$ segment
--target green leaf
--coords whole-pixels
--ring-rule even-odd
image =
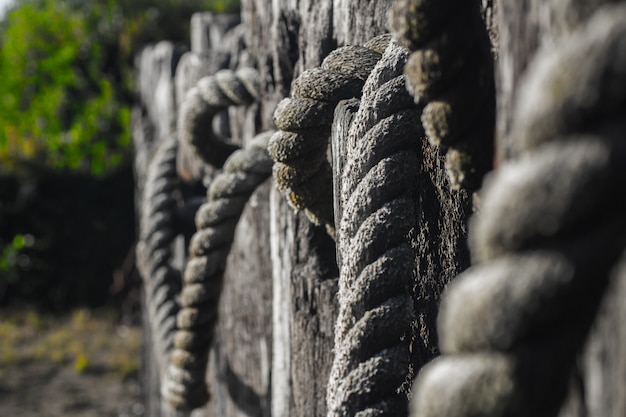
[[[12,245],[15,250],[19,250],[25,247],[25,239],[24,235],[20,234],[18,234],[14,236],[13,240]]]

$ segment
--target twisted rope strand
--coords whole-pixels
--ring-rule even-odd
[[[232,105],[247,105],[259,99],[259,76],[257,71],[251,68],[244,68],[235,72],[226,69],[218,71],[216,74],[202,78],[198,83],[187,92],[180,107],[178,123],[178,130],[181,141],[191,144],[197,153],[206,163],[217,167],[221,167],[230,154],[236,150],[238,146],[225,142],[215,134],[212,125],[214,116],[220,111]]]
[[[272,161],[266,151],[267,143],[273,132],[267,132],[254,137],[246,149],[236,151],[226,161],[222,172],[214,180],[207,193],[208,200],[198,211],[196,217],[197,231],[192,238],[189,249],[190,257],[183,274],[183,288],[181,294],[181,309],[177,317],[177,330],[173,340],[174,344],[162,389],[163,397],[176,409],[192,409],[200,407],[208,401],[209,395],[205,380],[206,367],[208,360],[208,351],[213,339],[214,330],[217,319],[217,309],[222,288],[225,263],[233,240],[236,226],[247,201],[256,188],[266,180],[271,173]]]
[[[409,379],[411,327],[414,313],[410,290],[416,258],[407,236],[416,223],[414,187],[416,183],[420,136],[423,132],[419,121],[420,111],[405,88],[402,71],[409,52],[391,43],[364,85],[361,104],[349,131],[346,162],[342,173],[341,196],[343,211],[338,232],[338,242],[342,257],[339,285],[339,313],[335,330],[335,357],[332,365],[327,395],[329,416],[373,416],[406,414],[407,397],[400,387]]]
[[[481,17],[479,0],[397,0],[391,11],[390,23],[400,41],[413,51],[406,65],[407,88],[414,97],[415,101],[425,106],[421,117],[425,132],[432,146],[441,147],[448,151],[446,155],[446,167],[453,188],[479,189],[484,174],[491,168],[493,153],[493,133],[495,121],[495,96],[493,66],[490,43],[485,26]]]
[[[507,163],[486,182],[481,213],[471,223],[470,244],[477,264],[450,284],[440,312],[439,323],[441,347],[444,355],[426,367],[416,382],[411,414],[416,417],[507,416],[555,416],[567,391],[570,374],[592,324],[611,275],[626,246],[625,201],[614,193],[626,187],[626,155],[624,107],[626,100],[626,4],[603,8],[578,32],[540,53],[528,70],[516,112],[513,135],[519,159]]]
[[[175,299],[180,287],[180,272],[171,264],[173,239],[177,236],[174,225],[174,214],[177,204],[176,198],[178,183],[176,168],[177,141],[172,138],[161,143],[147,168],[146,179],[141,202],[140,219],[140,236],[137,249],[138,268],[143,279],[146,296],[149,321],[154,339],[156,356],[161,370],[164,369],[166,356],[173,345],[174,321],[170,318],[177,314],[179,308]]]
[[[325,224],[330,234],[334,237],[334,222],[332,192],[332,171],[327,155],[330,131],[336,105],[341,100],[351,98],[360,97],[362,88],[369,74],[381,57],[385,46],[389,43],[390,35],[383,35],[372,40],[363,46],[347,46],[333,51],[322,63],[321,67],[307,70],[293,82],[290,97],[280,101],[274,114],[275,125],[280,129],[270,141],[269,152],[274,161],[273,175],[279,188],[286,196],[291,205],[300,210],[304,210],[311,221],[317,224]]]

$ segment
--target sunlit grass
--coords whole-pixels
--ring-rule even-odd
[[[141,330],[136,327],[120,326],[116,324],[114,314],[106,311],[92,312],[85,309],[79,309],[66,316],[60,317],[45,316],[33,310],[22,310],[0,311],[0,369],[18,366],[36,361],[72,367],[77,373],[89,372],[113,374],[122,377],[127,377],[137,372],[140,362]]]

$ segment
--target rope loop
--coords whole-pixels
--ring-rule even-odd
[[[236,151],[225,161],[223,171],[215,177],[207,192],[207,202],[201,206],[196,215],[196,230],[189,247],[190,256],[183,274],[183,286],[181,294],[181,307],[176,319],[177,327],[173,339],[173,346],[162,387],[162,396],[176,410],[190,410],[200,407],[209,400],[209,392],[205,379],[209,348],[212,342],[217,318],[217,310],[223,284],[225,263],[232,244],[237,223],[250,196],[271,174],[272,161],[266,151],[268,140],[274,132],[265,132],[251,139],[247,147]]]
[[[433,147],[442,147],[446,152],[446,169],[454,189],[464,188],[473,191],[480,187],[484,174],[491,169],[493,154],[493,133],[495,121],[495,92],[490,40],[481,16],[480,0],[397,0],[391,11],[390,23],[401,43],[414,50],[406,65],[407,87],[417,103],[425,106],[421,117],[425,132]]]
[[[325,224],[331,236],[335,236],[332,193],[332,171],[327,155],[330,131],[336,105],[341,100],[358,97],[369,74],[381,58],[382,52],[390,40],[390,35],[383,35],[372,40],[363,46],[346,46],[331,52],[318,68],[307,70],[293,82],[290,96],[279,103],[274,114],[275,125],[280,129],[271,139],[268,150],[274,162],[273,175],[279,188],[286,196],[288,201],[294,208],[305,211],[310,220],[317,224]]]
[[[626,58],[623,53],[626,42],[626,5],[603,7],[578,31],[539,52],[527,70],[515,114],[513,135],[517,158],[509,161],[486,180],[480,212],[470,223],[470,245],[476,265],[461,275],[447,288],[439,318],[440,347],[444,355],[427,366],[415,382],[412,415],[422,417],[501,416],[556,415],[567,392],[571,372],[595,318],[598,307],[626,246],[625,203],[614,192],[626,188],[626,152],[624,110],[626,99]]]
[[[251,68],[244,68],[234,72],[227,69],[221,70],[214,74],[200,79],[197,84],[187,92],[179,110],[178,129],[180,140],[191,145],[204,162],[219,168],[223,165],[228,156],[238,149],[236,145],[225,142],[215,134],[212,125],[214,116],[220,111],[234,105],[247,105],[259,100],[260,94],[259,73]]]
[[[216,305],[221,291],[224,264],[230,248],[237,222],[252,191],[269,176],[272,164],[266,152],[268,134],[261,135],[242,150],[228,139],[220,137],[214,130],[214,116],[231,106],[248,105],[260,99],[260,81],[258,72],[250,67],[234,71],[223,69],[201,79],[187,92],[178,109],[177,136],[166,141],[157,150],[147,170],[140,211],[140,240],[137,246],[139,268],[144,280],[151,338],[155,345],[162,398],[177,410],[190,411],[205,404],[209,395],[204,379],[208,352],[217,315]],[[180,207],[184,196],[178,189],[179,179],[199,179],[206,167],[201,162],[222,170],[214,179],[213,171],[202,180],[213,182],[208,192],[208,203],[197,209],[202,198],[193,198]],[[191,213],[196,213],[195,222],[198,230],[191,239],[190,258],[182,272],[173,266],[173,241],[179,235],[188,232],[186,226],[192,226]],[[230,56],[244,44],[231,44],[239,36],[236,30],[230,32],[231,45],[216,49],[207,65],[214,70],[228,64],[235,67],[236,57]],[[192,171],[186,171],[188,161],[193,166]]]

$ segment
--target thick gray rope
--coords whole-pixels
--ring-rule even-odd
[[[172,251],[170,246],[176,234],[174,218],[177,176],[176,167],[177,141],[171,140],[159,148],[147,175],[149,180],[146,186],[142,208],[142,235],[138,250],[143,277],[149,277],[146,284],[150,324],[154,338],[160,370],[161,390],[166,401],[176,408],[190,410],[204,404],[208,397],[207,387],[194,381],[205,381],[205,364],[197,363],[195,367],[177,369],[176,364],[183,360],[187,366],[191,360],[179,351],[182,343],[185,347],[203,345],[207,350],[210,343],[211,331],[202,334],[202,327],[195,328],[209,314],[198,308],[191,309],[194,289],[188,285],[190,279],[200,280],[199,274],[204,271],[196,271],[195,278],[190,278],[190,269],[198,268],[198,259],[194,259],[186,266],[181,294],[181,273],[171,266]],[[211,76],[205,77],[188,91],[179,111],[178,132],[180,140],[188,142],[204,162],[218,167],[239,147],[225,142],[214,133],[212,122],[218,112],[232,105],[248,104],[258,99],[258,73],[253,69],[247,68],[238,71],[222,70]],[[234,197],[227,200],[228,204],[221,207],[220,215],[225,219],[238,218],[237,205],[233,205]],[[205,259],[215,260],[218,266],[227,257],[228,249],[220,248]],[[196,332],[192,339],[181,341],[184,336],[180,333],[191,327]],[[245,162],[239,161],[232,154],[231,171]],[[216,233],[224,235],[223,227],[219,226]],[[220,182],[227,182],[222,173]],[[255,168],[244,168],[254,172]],[[202,240],[195,235],[196,242]],[[247,200],[241,202],[242,208]]]
[[[171,264],[173,241],[177,234],[175,229],[174,218],[177,202],[178,179],[176,169],[177,141],[173,138],[164,141],[159,145],[147,168],[146,179],[141,201],[140,218],[140,235],[137,247],[137,265],[143,280],[146,297],[149,323],[155,346],[155,352],[160,370],[163,371],[168,353],[173,345],[173,334],[176,326],[174,318],[178,311],[179,307],[175,297],[180,289],[180,271]]]
[[[179,110],[178,129],[180,140],[192,145],[198,155],[202,158],[204,162],[219,168],[233,151],[237,150],[238,146],[225,142],[223,138],[217,137],[212,126],[214,116],[220,111],[232,105],[243,105],[250,104],[259,99],[259,76],[257,70],[250,68],[244,68],[234,72],[228,69],[220,70],[216,74],[200,79],[197,84],[187,92]]]
[[[304,210],[309,218],[316,224],[324,224],[331,235],[335,235],[332,192],[332,170],[327,157],[330,133],[335,107],[340,100],[351,98],[360,97],[363,85],[369,74],[381,57],[390,38],[388,34],[373,39],[363,46],[346,46],[333,51],[322,63],[321,67],[307,70],[292,83],[291,97],[286,98],[279,103],[274,114],[275,125],[280,129],[272,139],[269,146],[269,152],[275,162],[273,175],[279,188],[286,196],[291,205],[298,210]]]
[[[626,8],[623,4],[602,9],[579,31],[540,52],[527,71],[514,119],[513,136],[517,159],[507,163],[486,181],[481,211],[471,223],[470,244],[477,265],[458,277],[449,287],[441,306],[439,328],[442,356],[427,366],[416,381],[412,403],[412,417],[507,416],[555,416],[561,406],[577,356],[584,343],[613,270],[626,247],[626,201],[622,196],[626,181]]]
[[[174,348],[171,353],[162,390],[163,397],[176,409],[189,410],[200,407],[208,401],[209,393],[205,380],[209,348],[213,340],[214,330],[217,319],[217,309],[223,283],[224,266],[234,237],[235,229],[242,212],[250,196],[258,186],[270,176],[272,168],[272,161],[266,150],[269,139],[274,132],[267,132],[256,136],[251,140],[247,148],[234,152],[226,161],[222,172],[216,176],[209,188],[207,195],[208,200],[198,211],[196,215],[197,230],[190,243],[190,256],[183,274],[183,287],[181,295],[181,308],[177,317],[177,329],[174,339]]]
[[[421,118],[426,133],[432,146],[439,146],[446,150],[446,169],[454,188],[462,187],[472,191],[480,187],[484,174],[491,169],[494,149],[495,97],[493,66],[490,41],[481,15],[480,0],[396,0],[390,14],[390,23],[401,43],[413,50],[405,68],[408,89],[413,95],[416,102],[424,106]]]
[[[409,51],[391,43],[365,83],[359,109],[349,130],[346,160],[341,179],[341,200],[343,209],[337,236],[341,258],[339,286],[339,313],[335,331],[334,356],[327,393],[328,417],[406,415],[408,402],[407,393],[403,386],[410,378],[410,348],[414,311],[411,293],[415,264],[415,254],[408,235],[416,225],[416,191],[420,144],[424,133],[420,123],[421,112],[406,89],[403,70]]]

